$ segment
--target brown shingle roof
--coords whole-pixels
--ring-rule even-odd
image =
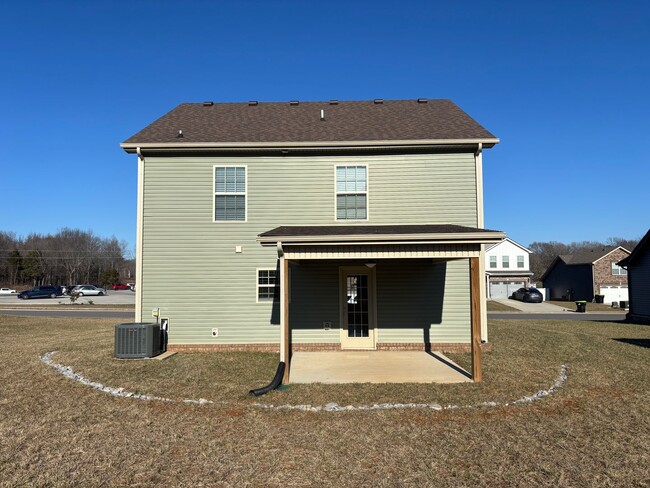
[[[260,234],[260,237],[317,236],[365,235],[405,235],[428,234],[452,234],[475,233],[486,233],[501,232],[492,230],[447,224],[427,224],[423,225],[343,225],[321,226],[281,226]]]
[[[424,104],[423,100],[386,100],[379,103],[372,101],[306,102],[296,104],[278,102],[242,103],[183,103],[125,141],[124,146],[163,143],[277,143],[389,141],[450,140],[492,140],[483,144],[488,148],[497,143],[496,138],[450,100],[427,100]],[[325,112],[321,121],[321,110]],[[180,130],[183,136],[178,138]]]
[[[282,226],[258,235],[257,241],[264,245],[276,245],[279,241],[284,244],[301,243],[336,245],[340,243],[364,243],[369,244],[380,243],[432,243],[479,244],[496,242],[503,239],[504,233],[498,231],[447,224],[426,224],[424,225],[343,225],[321,226]]]
[[[605,247],[587,250],[568,255],[561,255],[558,257],[568,265],[572,265],[591,264],[616,249],[618,246],[609,246]]]

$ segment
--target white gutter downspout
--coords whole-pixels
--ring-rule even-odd
[[[138,158],[138,176],[137,199],[137,213],[136,236],[136,271],[135,308],[135,322],[142,322],[142,304],[143,282],[143,275],[142,271],[143,267],[143,216],[144,182],[144,159],[139,146],[136,150]]]
[[[483,183],[482,158],[482,154],[483,144],[479,142],[475,154],[476,193],[477,209],[477,227],[483,229],[485,224],[484,223]],[[488,342],[487,319],[487,304],[486,300],[487,292],[487,277],[480,281],[480,294],[481,298],[480,303],[481,329],[481,342]],[[486,277],[485,264],[485,245],[481,244],[480,248],[479,271],[482,277]]]

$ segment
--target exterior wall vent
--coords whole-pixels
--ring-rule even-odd
[[[147,358],[157,356],[163,352],[160,325],[153,323],[124,323],[115,326],[115,347],[114,356],[117,358],[131,359],[140,358]]]

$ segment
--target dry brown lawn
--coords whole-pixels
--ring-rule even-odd
[[[487,300],[487,312],[519,312],[519,310],[515,308],[509,306],[493,300]]]
[[[128,361],[111,359],[114,320],[50,319],[0,316],[0,486],[391,486],[650,486],[650,327],[604,322],[546,321],[495,321],[490,324],[492,352],[484,355],[484,383],[457,385],[296,385],[255,400],[246,395],[249,388],[267,384],[276,369],[277,355],[248,353],[178,355],[166,361]],[[462,405],[489,401],[506,402],[551,386],[564,362],[570,365],[569,381],[556,394],[529,405],[437,411],[426,410],[318,413],[261,410],[251,406],[256,401],[277,404],[372,404],[378,402],[433,402]],[[201,406],[116,398],[65,378],[40,362],[37,356],[51,350],[59,351],[53,359],[96,381],[137,392],[177,399],[206,398],[215,403]],[[454,359],[467,365],[467,356],[458,355]]]

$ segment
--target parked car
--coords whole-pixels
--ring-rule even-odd
[[[77,285],[72,291],[79,296],[102,296],[106,294],[106,289],[102,288],[92,285]]]
[[[123,284],[114,284],[112,287],[113,290],[128,290],[131,288],[127,285]]]
[[[0,288],[0,294],[12,294],[16,293],[16,290],[7,288]]]
[[[534,287],[528,288],[521,288],[517,290],[512,294],[510,298],[524,302],[533,303],[542,303],[543,299],[542,293]]]
[[[40,286],[21,292],[16,296],[21,299],[42,298],[55,298],[63,294],[61,287],[53,286]]]

